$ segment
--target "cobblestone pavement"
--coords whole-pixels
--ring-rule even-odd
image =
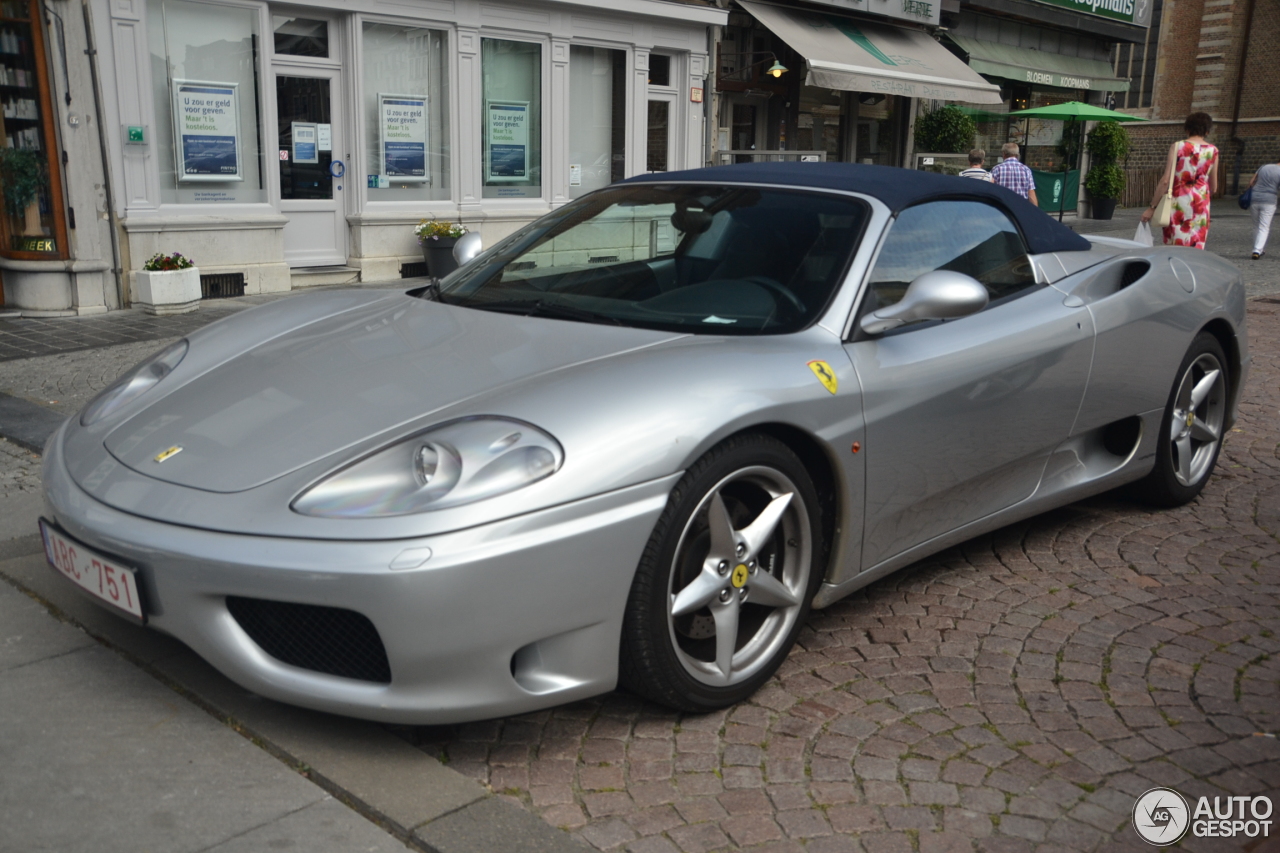
[[[679,716],[619,693],[537,714],[459,727],[398,730],[401,735],[601,850],[653,853],[747,850],[894,853],[971,850],[995,853],[1142,848],[1127,823],[1135,796],[1155,785],[1175,786],[1186,795],[1280,793],[1280,740],[1257,735],[1280,732],[1280,302],[1254,300],[1249,319],[1254,364],[1239,421],[1206,492],[1189,507],[1154,513],[1111,496],[1097,497],[976,539],[910,567],[811,617],[799,645],[776,678],[749,701],[717,715]],[[175,329],[145,342],[6,361],[0,352],[0,390],[71,414],[123,370],[181,333]],[[1280,260],[1234,257],[1249,231],[1245,217],[1219,216],[1214,225],[1219,251],[1244,268],[1251,296],[1280,292]],[[0,439],[0,495],[34,489],[39,477],[38,457]],[[1189,850],[1239,850],[1239,844],[1186,839]],[[1128,236],[1133,226],[1081,223],[1079,228]],[[92,318],[57,321],[77,328]]]
[[[1136,796],[1155,786],[1174,786],[1186,796],[1268,794],[1280,798],[1280,609],[1280,304],[1254,301],[1249,316],[1254,362],[1240,417],[1204,495],[1178,510],[1154,512],[1112,496],[1100,496],[983,536],[916,564],[811,617],[797,648],[774,679],[751,699],[721,714],[683,717],[620,693],[540,713],[457,727],[404,729],[404,736],[602,850],[655,853],[743,850],[891,853],[973,850],[989,853],[1148,848],[1128,825]],[[1195,850],[1240,850],[1239,843],[1187,837],[1182,846]]]

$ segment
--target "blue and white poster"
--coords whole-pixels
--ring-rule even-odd
[[[237,84],[231,84],[183,80],[173,80],[175,134],[179,143],[175,146],[178,158],[177,169],[179,181],[242,181]]]
[[[485,182],[506,182],[525,181],[529,179],[528,167],[529,101],[487,101],[486,106],[486,147]]]
[[[427,116],[427,97],[418,95],[379,94],[381,175],[398,182],[423,182],[428,179],[426,157],[428,137]]]
[[[318,151],[317,124],[312,123],[292,122],[291,128],[293,162],[303,164],[315,164],[319,163]]]

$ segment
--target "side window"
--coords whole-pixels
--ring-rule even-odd
[[[911,280],[935,270],[952,270],[972,276],[987,287],[992,302],[1035,286],[1035,273],[1022,237],[1007,215],[996,207],[981,202],[949,200],[926,203],[903,210],[892,225],[870,277],[870,285],[862,314],[900,301]]]

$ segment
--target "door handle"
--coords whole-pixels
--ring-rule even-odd
[[[332,178],[342,178],[345,174],[345,164],[340,160],[332,160],[329,166],[329,173]]]

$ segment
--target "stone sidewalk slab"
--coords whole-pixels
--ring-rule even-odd
[[[517,806],[494,797],[486,787],[450,769],[377,724],[287,706],[256,695],[232,683],[178,641],[109,614],[47,567],[38,534],[0,544],[0,575],[44,601],[85,631],[81,636],[101,639],[174,688],[173,701],[197,705],[216,717],[227,721],[243,736],[264,747],[287,767],[302,768],[308,780],[346,802],[416,848],[444,853],[488,853],[499,850],[514,853],[583,853],[581,843]]]
[[[249,834],[295,834],[288,822],[307,809],[320,808],[325,822],[306,849],[336,853],[404,850],[404,845],[345,806],[336,806],[327,794],[76,628],[50,618],[46,610],[7,583],[0,584],[0,808],[0,850],[105,853],[146,850],[193,851],[228,848]]]

